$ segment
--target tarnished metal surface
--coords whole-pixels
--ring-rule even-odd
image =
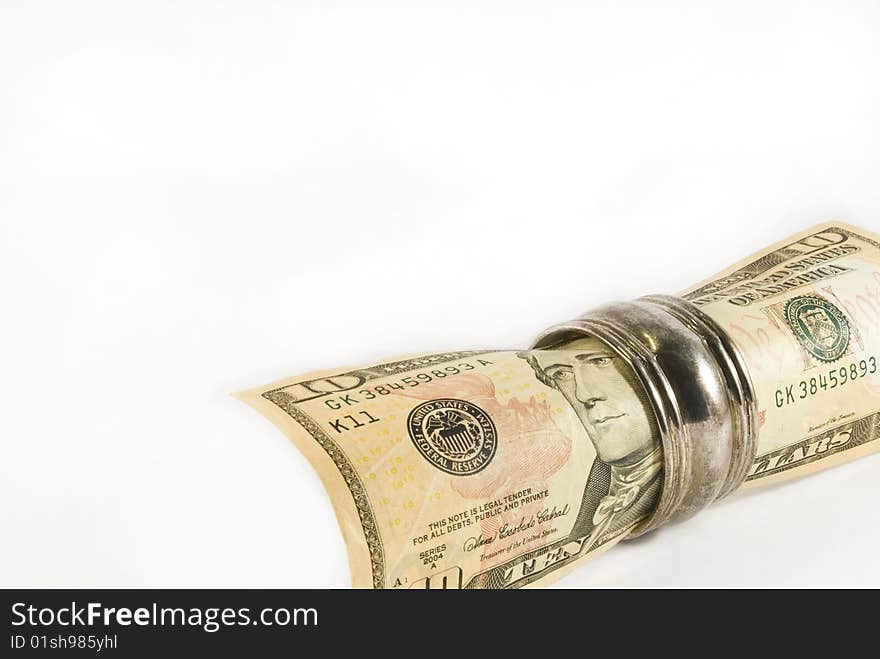
[[[755,398],[752,384],[741,355],[732,341],[714,321],[688,302],[671,296],[649,296],[632,302],[614,303],[590,311],[575,319],[549,328],[536,339],[533,349],[548,348],[579,336],[592,336],[604,341],[629,363],[644,386],[656,416],[664,455],[664,477],[662,490],[656,507],[650,516],[633,529],[631,538],[653,530],[665,523],[689,518],[717,499],[730,493],[742,483],[755,456],[757,435]]]

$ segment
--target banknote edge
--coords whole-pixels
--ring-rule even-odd
[[[232,397],[246,404],[260,414],[287,437],[306,459],[319,478],[333,509],[346,549],[352,586],[356,588],[384,588],[384,568],[378,575],[374,570],[369,544],[365,541],[367,530],[363,527],[355,498],[339,468],[331,456],[296,419],[275,403],[263,396],[266,386],[233,393]],[[382,580],[377,584],[378,577]]]
[[[761,487],[781,484],[786,482],[815,474],[845,464],[862,457],[880,452],[880,432],[875,431],[874,436],[841,446],[803,461],[770,470],[766,474],[749,476],[738,491],[748,491]],[[872,424],[875,429],[880,427],[880,412],[875,412],[827,429],[803,439],[765,453],[756,457],[755,463],[777,453],[783,454],[787,451],[792,451],[860,423]]]
[[[371,378],[384,376],[374,373],[377,369],[450,354],[449,360],[459,359],[463,355],[491,354],[505,349],[489,350],[448,351],[441,353],[413,353],[391,360],[380,361],[361,367],[341,367],[310,372],[282,379],[266,385],[234,393],[233,397],[249,405],[262,414],[285,434],[305,456],[317,473],[330,498],[347,548],[353,587],[387,588],[384,549],[369,498],[357,472],[344,450],[305,413],[295,407],[294,401],[283,399],[283,389],[301,382],[319,378],[369,372]],[[395,369],[395,374],[424,367],[414,364],[408,367]],[[338,491],[343,490],[350,496],[341,496]],[[304,431],[313,441],[304,440]],[[364,574],[369,572],[370,578],[365,580]],[[359,532],[354,529],[356,519]],[[356,549],[366,549],[359,553]],[[438,364],[445,362],[437,359]]]
[[[730,266],[676,293],[677,296],[690,301],[696,292],[706,287],[734,274],[745,270],[751,265],[764,256],[792,243],[825,230],[832,229],[840,230],[849,237],[853,237],[863,240],[880,250],[880,235],[872,231],[842,222],[832,220],[818,224],[786,237],[762,249],[757,250],[748,256],[740,259]]]

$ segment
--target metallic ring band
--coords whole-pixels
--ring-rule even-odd
[[[604,341],[629,364],[643,385],[655,414],[664,456],[663,484],[656,507],[648,517],[632,529],[630,537],[641,535],[671,521],[681,521],[694,515],[715,500],[727,495],[742,484],[755,457],[757,442],[757,404],[753,385],[741,354],[726,332],[713,320],[690,303],[676,297],[653,295],[631,302],[610,304],[586,313],[574,320],[553,326],[537,337],[532,348],[547,348],[579,336],[592,336]]]

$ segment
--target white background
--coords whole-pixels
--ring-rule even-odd
[[[329,501],[308,463],[279,431],[228,393],[309,370],[362,363],[406,353],[464,348],[523,347],[543,328],[604,301],[679,290],[772,242],[827,218],[880,229],[880,2],[421,2],[0,2],[0,586],[232,586],[343,587],[350,584],[344,548]],[[618,547],[559,582],[564,586],[880,586],[880,455],[795,482],[723,502],[686,523]]]

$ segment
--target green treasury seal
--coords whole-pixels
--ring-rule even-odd
[[[838,307],[818,296],[797,296],[788,301],[785,308],[785,319],[795,336],[804,348],[817,359],[823,362],[832,362],[844,355],[849,345],[851,334],[849,323]]]

